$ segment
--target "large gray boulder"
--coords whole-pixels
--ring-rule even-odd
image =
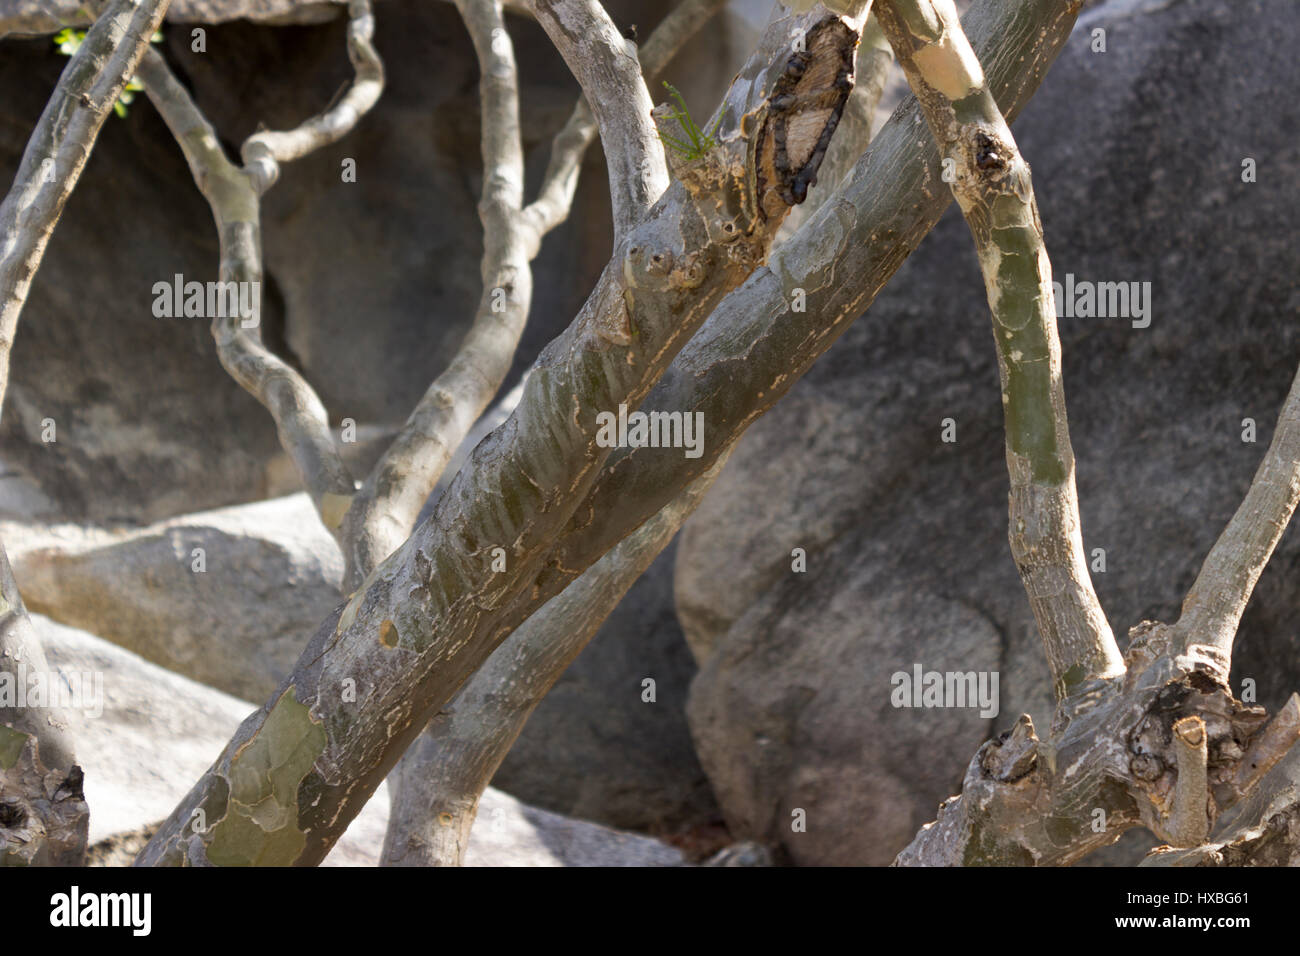
[[[304,493],[290,497],[185,516],[137,529],[113,531],[63,525],[50,528],[6,524],[4,536],[24,600],[31,609],[71,626],[89,630],[168,669],[243,699],[264,701],[290,671],[318,625],[341,599],[342,556]]]
[[[1006,540],[1006,474],[998,378],[983,287],[968,231],[954,207],[876,302],[778,406],[750,429],[715,488],[682,532],[675,593],[688,640],[704,666],[691,691],[689,716],[700,757],[735,836],[774,840],[798,863],[884,862],[953,794],[981,736],[1004,729],[1024,710],[1044,727],[1052,704],[1047,668]],[[1105,549],[1105,571],[1093,577],[1123,647],[1127,628],[1145,618],[1172,619],[1206,552],[1237,506],[1260,460],[1300,356],[1295,276],[1300,272],[1300,160],[1293,142],[1300,106],[1271,92],[1300,84],[1300,18],[1290,0],[1263,0],[1246,10],[1224,0],[1186,0],[1176,4],[1108,3],[1089,10],[1015,130],[1031,166],[1056,276],[1080,281],[1151,282],[1150,327],[1122,318],[1062,317],[1060,324],[1086,550]],[[1300,647],[1288,574],[1300,559],[1300,540],[1290,533],[1264,575],[1243,623],[1232,673],[1256,680],[1260,703],[1276,708],[1300,683]],[[1002,712],[981,726],[965,711],[894,709],[887,675],[918,663],[938,669],[979,670],[998,660]],[[793,807],[807,808],[807,833],[790,832]],[[795,547],[807,550],[807,572],[790,570]],[[1106,53],[1092,52],[1092,29],[1106,30]],[[1257,442],[1242,442],[1244,418],[1257,422]],[[957,442],[941,442],[941,422],[955,421]],[[1256,160],[1257,181],[1242,182],[1246,158]]]

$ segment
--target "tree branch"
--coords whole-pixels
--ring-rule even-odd
[[[685,171],[688,182],[674,182],[647,218],[619,245],[577,320],[538,357],[512,418],[480,444],[424,523],[401,549],[373,571],[349,602],[324,623],[280,691],[243,725],[227,748],[142,853],[139,862],[292,863],[311,866],[320,860],[420,730],[520,621],[505,621],[495,612],[511,603],[537,577],[552,541],[586,494],[609,453],[598,440],[597,413],[640,403],[676,353],[724,295],[762,261],[784,214],[776,202],[813,174],[821,153],[810,153],[807,164],[778,167],[773,161],[777,131],[816,109],[831,128],[839,109],[820,100],[810,106],[799,98],[801,78],[817,79],[850,67],[858,32],[838,17],[808,16],[808,58],[784,56],[767,68],[772,84],[733,83],[725,114],[751,116],[743,135],[738,123],[721,131],[719,145]],[[758,206],[746,203],[732,172],[739,164],[769,185]],[[509,555],[507,571],[492,571],[492,551],[499,546]],[[200,807],[213,825],[197,834],[189,823]],[[365,682],[355,701],[345,700],[344,681]],[[792,99],[772,102],[767,90],[793,91]]]
[[[237,167],[226,156],[211,126],[157,52],[151,50],[141,64],[141,77],[150,98],[181,147],[198,187],[213,210],[221,249],[219,280],[229,288],[252,290],[247,298],[255,303],[253,315],[225,314],[224,307],[211,319],[219,360],[231,376],[270,411],[281,443],[294,462],[326,527],[342,541],[341,525],[355,492],[355,484],[334,441],[325,407],[304,377],[263,345],[260,332],[260,302],[262,271],[260,195],[277,180],[281,163],[302,156],[343,136],[376,101],[383,86],[383,71],[371,41],[374,26],[369,0],[350,0],[348,46],[357,79],[337,106],[288,133],[260,132],[248,138],[241,151],[246,165]]]
[[[479,212],[484,232],[481,297],[472,326],[449,366],[434,380],[389,448],[365,480],[344,521],[345,593],[354,590],[368,574],[406,540],[424,503],[458,447],[504,381],[526,323],[532,296],[531,258],[541,242],[521,218],[524,166],[519,124],[518,78],[511,41],[505,27],[501,4],[495,0],[458,0],[457,6],[469,30],[479,60],[484,177]]]
[[[653,105],[632,43],[623,38],[598,0],[528,0],[529,7],[565,60],[583,90],[587,102],[593,109],[600,131],[608,168],[616,247],[646,215],[668,186],[668,173],[663,148],[650,114]]]
[[[167,0],[115,0],[107,5],[64,70],[26,146],[13,184],[0,207],[0,403],[7,388],[10,357],[18,320],[52,232],[90,154],[99,131],[157,29],[167,9]],[[28,707],[16,688],[26,685],[24,670],[37,674],[48,684],[53,678],[16,587],[4,549],[0,544],[0,677],[16,695],[14,706],[0,707],[0,789],[5,794],[6,816],[0,824],[0,857],[13,861],[60,865],[79,864],[87,846],[88,812],[66,725],[54,706]]]
[[[1186,645],[1207,645],[1230,657],[1239,623],[1255,586],[1300,501],[1300,375],[1298,371],[1282,407],[1272,440],[1242,503],[1207,556],[1198,575],[1186,597],[1176,626]]]
[[[1028,168],[986,83],[980,63],[963,33],[952,0],[887,0],[876,9],[879,20],[905,71],[951,174],[947,177],[975,240],[993,319],[1006,423],[1006,454],[1011,481],[1009,541],[1045,647],[1058,699],[1089,681],[1122,675],[1123,660],[1091,582],[1082,543],[1073,451],[1069,440],[1051,271]]]
[[[379,99],[384,87],[383,63],[373,45],[374,21],[370,0],[348,0],[349,23],[347,37],[348,54],[354,70],[354,80],[345,94],[333,107],[309,119],[291,131],[260,131],[247,138],[241,149],[241,156],[248,170],[257,170],[256,178],[261,193],[278,179],[280,164],[301,158],[318,149],[337,141],[350,132]]]
[[[897,865],[1065,864],[1115,840],[1124,830],[1141,824],[1176,847],[1202,844],[1220,810],[1239,801],[1258,777],[1246,763],[1295,730],[1295,713],[1283,713],[1264,732],[1264,711],[1236,701],[1226,683],[1227,661],[1211,647],[1188,646],[1166,625],[1147,623],[1134,629],[1127,657],[1121,659],[1091,587],[1082,553],[1065,414],[1048,261],[1027,167],[984,82],[980,64],[964,37],[951,0],[880,0],[879,17],[949,162],[952,187],[976,239],[994,321],[1007,423],[1007,459],[1012,478],[1010,541],[1046,645],[1059,697],[1050,739],[1039,740],[1028,717],[979,749],[968,769],[960,796],[950,798],[895,861]]]
[[[729,451],[679,497],[617,545],[512,633],[436,716],[389,777],[391,807],[381,866],[461,866],[480,798],[537,705],[592,638],[629,589],[668,544],[702,499],[724,465]]]
[[[543,236],[567,217],[572,201],[583,156],[597,133],[596,121],[584,96],[580,96],[568,120],[554,139],[549,163],[537,198],[523,210],[523,216],[538,237]],[[646,83],[654,82],[683,44],[693,36],[724,4],[725,0],[682,0],[659,24],[638,52]],[[533,249],[529,258],[537,254]]]

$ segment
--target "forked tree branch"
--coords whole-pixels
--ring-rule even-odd
[[[814,14],[805,19],[809,52],[767,63],[768,84],[733,84],[726,114],[751,117],[742,135],[738,123],[721,131],[719,144],[670,186],[652,213],[623,239],[577,320],[539,356],[511,419],[479,445],[425,522],[399,551],[375,569],[349,601],[326,621],[276,695],[241,727],[230,744],[141,854],[139,862],[318,863],[425,724],[521,621],[503,621],[494,611],[510,604],[537,578],[551,543],[593,484],[609,451],[598,441],[597,413],[638,404],[720,299],[763,260],[786,209],[777,204],[814,173],[821,154],[810,152],[807,164],[780,166],[773,160],[778,132],[807,114],[830,127],[843,104],[800,100],[802,79],[849,76],[858,30],[840,18]],[[757,204],[746,201],[732,172],[738,165],[766,185]],[[499,547],[508,553],[507,571],[492,571],[493,551]],[[191,824],[199,809],[210,825],[198,833]],[[767,95],[774,88],[795,94],[777,103]],[[359,686],[355,700],[347,699],[345,681]]]
[[[563,593],[527,620],[505,643],[498,647],[403,757],[389,778],[392,805],[382,861],[389,865],[460,865],[480,796],[537,704],[586,644],[635,579],[665,545],[721,469],[721,458],[709,474],[700,478],[683,495],[621,543]],[[685,0],[651,34],[642,66],[652,76],[720,5],[718,0]],[[550,208],[567,214],[580,155],[592,137],[577,137],[568,150],[561,133],[553,152],[549,183],[568,182],[550,200]],[[399,545],[437,474],[438,457],[423,449],[403,484],[412,484],[420,467],[425,473],[417,494],[403,493],[410,501],[410,520],[404,525],[395,523],[393,548]],[[557,157],[572,156],[574,176],[552,179]],[[590,134],[595,130],[582,98],[573,111],[580,122],[585,112]],[[365,501],[364,488],[356,503]]]
[[[480,216],[484,230],[483,289],[473,324],[447,369],[439,374],[357,493],[345,522],[345,592],[350,592],[409,536],[419,513],[458,448],[507,375],[531,305],[532,280],[530,263],[539,250],[544,234],[568,216],[582,156],[594,135],[595,126],[582,98],[554,142],[551,161],[538,200],[522,210],[523,166],[518,117],[518,84],[511,43],[499,5],[478,0],[458,3],[480,60],[484,171]],[[717,7],[720,0],[687,0],[653,33],[647,44],[654,51],[651,66],[662,66],[672,56],[669,44],[693,33]]]
[[[347,50],[354,72],[354,79],[345,94],[335,105],[288,131],[260,131],[247,138],[240,151],[246,167],[259,169],[258,176],[261,192],[269,187],[278,175],[278,165],[303,157],[342,138],[349,133],[378,100],[384,88],[383,64],[373,44],[375,22],[370,0],[348,0]]]
[[[538,200],[522,210],[523,168],[518,125],[518,85],[511,44],[499,5],[479,2],[459,4],[480,60],[485,189],[479,207],[484,230],[483,289],[473,325],[448,368],[437,377],[358,492],[345,522],[345,591],[355,589],[369,572],[406,540],[421,509],[457,449],[506,376],[531,306],[532,281],[530,263],[539,250],[544,234],[568,216],[581,159],[594,134],[594,123],[582,100],[554,143],[551,162]],[[674,35],[685,33],[687,24],[699,25],[700,19],[673,18]]]
[[[360,115],[375,103],[383,86],[383,71],[371,41],[374,27],[369,0],[351,0],[349,7],[348,50],[356,72],[355,82],[338,105],[287,133],[259,132],[248,138],[241,151],[246,164],[241,167],[229,161],[211,126],[157,51],[150,50],[141,65],[141,78],[151,99],[181,147],[199,189],[211,206],[219,235],[221,257],[218,280],[252,291],[247,298],[256,303],[254,315],[223,314],[212,316],[212,331],[223,368],[271,412],[281,443],[294,462],[326,527],[343,543],[341,525],[356,489],[331,432],[327,411],[307,379],[263,345],[260,329],[260,301],[263,259],[260,223],[260,195],[278,179],[281,162],[298,158],[337,140],[354,126]]]

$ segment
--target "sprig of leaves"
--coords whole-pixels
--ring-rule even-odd
[[[670,136],[660,130],[659,135],[663,143],[689,160],[696,160],[701,158],[718,144],[714,138],[722,117],[721,112],[707,132],[700,128],[691,116],[683,97],[675,87],[665,81],[663,85],[677,104],[677,108],[672,110],[671,115],[678,123],[686,137],[685,140]]]
[[[73,56],[84,41],[86,34],[85,30],[65,28],[55,35],[54,40],[60,54],[67,56]],[[119,117],[126,117],[128,105],[133,102],[135,93],[145,89],[138,79],[133,77],[124,87],[113,107],[115,114]],[[151,43],[161,43],[164,37],[160,31],[151,36]]]

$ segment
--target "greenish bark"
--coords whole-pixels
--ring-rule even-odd
[[[1297,738],[1295,713],[1284,713],[1265,729],[1266,714],[1235,699],[1226,683],[1224,659],[1213,646],[1189,645],[1163,624],[1135,629],[1127,657],[1121,657],[1091,585],[1083,555],[1062,385],[1050,269],[1029,173],[948,0],[880,0],[878,14],[945,157],[949,181],[974,236],[987,291],[1003,383],[1013,553],[1030,599],[1056,683],[1058,706],[1049,739],[1039,740],[1028,717],[978,751],[968,769],[960,796],[949,799],[896,860],[897,865],[1038,865],[1070,863],[1140,824],[1177,847],[1203,843],[1218,812],[1242,799],[1253,785],[1253,769],[1273,763]]]
[[[884,0],[876,14],[902,65],[943,156],[941,179],[951,185],[974,238],[989,301],[1001,378],[1010,486],[1008,538],[1043,641],[1059,699],[1089,681],[1122,675],[1122,658],[1091,581],[1082,542],[1073,453],[1068,432],[1051,272],[1028,167],[985,80],[981,64],[963,33],[951,0]]]

